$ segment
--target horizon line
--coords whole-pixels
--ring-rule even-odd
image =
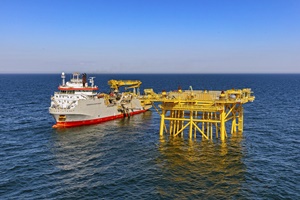
[[[110,75],[113,74],[117,74],[122,75],[122,74],[126,75],[135,74],[148,75],[146,74],[153,75],[165,75],[163,74],[169,75],[173,75],[171,74],[178,75],[194,75],[201,74],[206,75],[204,74],[211,75],[228,75],[232,74],[231,75],[237,74],[236,75],[242,74],[249,75],[253,74],[254,75],[266,75],[271,74],[269,75],[276,74],[289,75],[293,74],[298,75],[300,74],[300,72],[254,72],[248,73],[250,72],[222,72],[216,73],[212,72],[198,73],[169,73],[165,72],[159,73],[151,73],[143,72],[145,73],[140,72],[136,73],[120,72],[101,72],[103,73],[97,72],[83,72],[81,73],[96,74],[106,74]],[[46,75],[47,74],[52,75],[57,74],[61,74],[61,72],[57,73],[53,72],[0,72],[0,75],[37,75],[42,74]],[[65,74],[72,74],[75,72],[65,72]]]

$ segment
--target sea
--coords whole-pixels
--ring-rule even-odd
[[[141,199],[300,199],[300,74],[88,74],[89,77],[96,77],[95,82],[101,92],[109,92],[108,79],[130,79],[142,81],[141,93],[145,88],[153,88],[155,92],[178,90],[179,85],[184,91],[191,87],[195,90],[219,90],[251,88],[256,101],[244,105],[244,133],[235,135],[229,135],[224,142],[217,138],[206,140],[199,137],[190,139],[187,134],[176,137],[166,134],[159,136],[160,115],[153,108],[149,111],[132,117],[110,121],[95,125],[63,129],[53,129],[54,120],[48,111],[51,97],[61,82],[60,73],[55,74],[0,74],[0,199]],[[72,75],[68,73],[67,80]]]

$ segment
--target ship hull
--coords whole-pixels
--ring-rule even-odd
[[[81,126],[92,125],[102,123],[104,122],[113,120],[123,118],[128,116],[132,116],[138,114],[146,112],[148,110],[138,110],[140,111],[135,111],[128,113],[130,114],[125,114],[121,113],[116,115],[99,118],[85,120],[71,121],[63,121],[65,122],[58,121],[54,126],[53,124],[53,128],[68,128]],[[55,119],[55,116],[54,117]]]
[[[50,114],[51,114],[57,123],[52,128],[66,128],[80,126],[96,124],[125,117],[129,115],[130,116],[137,114],[142,113],[148,110],[142,107],[139,100],[133,99],[130,103],[124,106],[128,106],[128,109],[122,110],[122,111],[118,109],[118,106],[114,105],[106,105],[103,98],[100,99],[96,98],[89,98],[91,99],[79,100],[78,105],[72,109],[52,108],[49,109]]]

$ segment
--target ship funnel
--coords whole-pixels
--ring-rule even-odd
[[[83,87],[85,87],[87,82],[87,77],[86,73],[83,73],[82,75],[82,79]]]

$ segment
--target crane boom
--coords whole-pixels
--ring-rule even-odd
[[[124,88],[126,89],[133,88],[135,92],[136,87],[137,88],[139,88],[142,83],[141,81],[137,80],[113,80],[113,79],[108,81],[108,85],[110,85],[110,89],[111,88],[115,90],[119,90],[120,87],[126,86],[128,86]]]

